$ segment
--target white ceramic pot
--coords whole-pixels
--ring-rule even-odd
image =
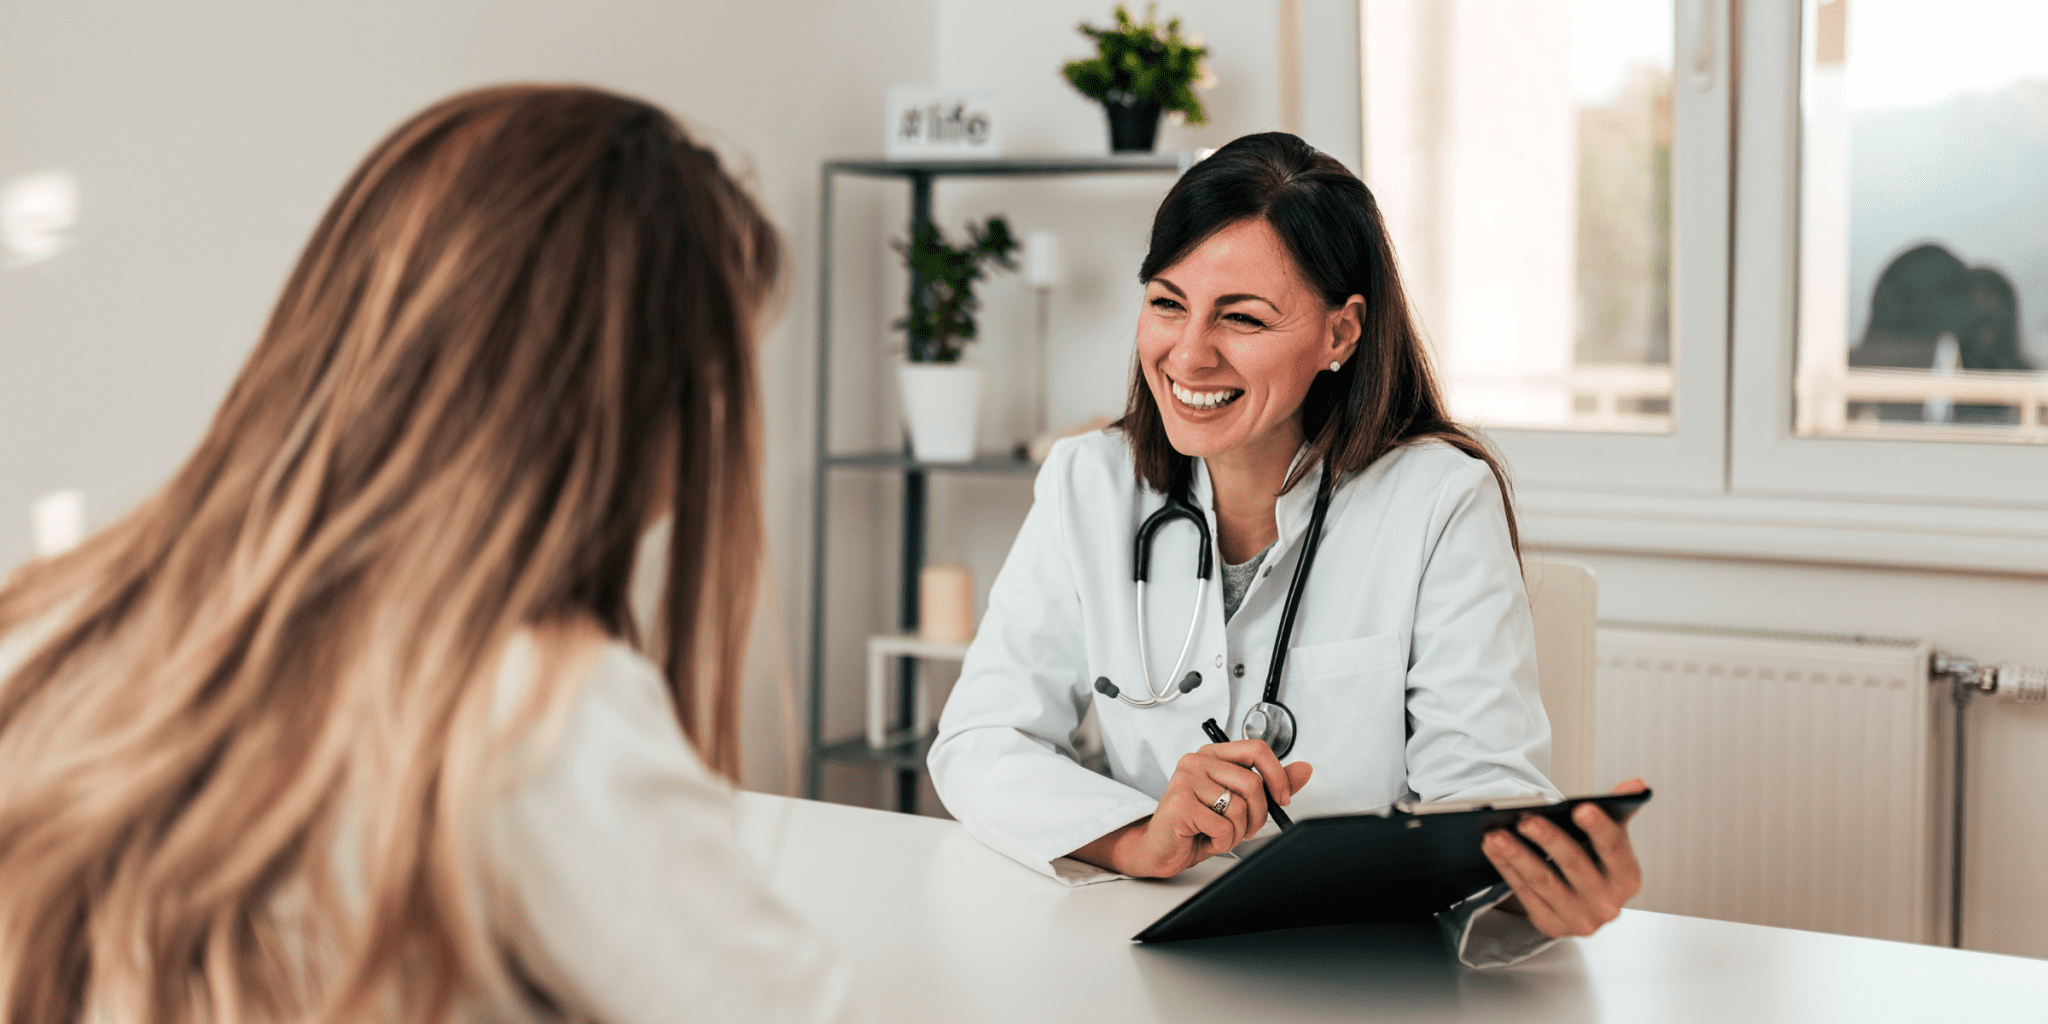
[[[967,462],[975,457],[983,377],[981,368],[962,364],[905,363],[899,366],[900,387],[914,455],[920,461]]]

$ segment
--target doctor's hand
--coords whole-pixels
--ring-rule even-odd
[[[1525,914],[1537,929],[1549,937],[1589,936],[1618,915],[1620,908],[1641,889],[1641,873],[1624,825],[1615,823],[1600,807],[1588,804],[1575,809],[1574,822],[1588,835],[1598,863],[1567,833],[1539,816],[1525,817],[1516,829],[1550,855],[1549,865],[1530,848],[1499,829],[1484,839],[1484,853],[1516,893],[1500,907]],[[1615,786],[1614,794],[1641,792],[1648,787],[1641,779],[1632,779]]]
[[[1138,877],[1169,877],[1213,855],[1227,851],[1258,832],[1267,821],[1266,789],[1270,788],[1274,800],[1284,807],[1310,778],[1313,766],[1303,761],[1282,766],[1263,740],[1241,740],[1207,745],[1182,757],[1154,814],[1094,841],[1069,856],[1122,874]],[[1213,808],[1226,792],[1231,797],[1221,814]]]

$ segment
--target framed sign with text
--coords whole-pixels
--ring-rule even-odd
[[[1001,156],[1000,107],[998,90],[987,87],[945,87],[897,85],[888,90],[885,154],[891,159],[992,159]]]

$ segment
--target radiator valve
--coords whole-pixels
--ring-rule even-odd
[[[1957,687],[1957,700],[1963,700],[1972,695],[1981,695],[2018,703],[2048,703],[2048,670],[2020,665],[1994,665],[1936,651],[1930,662],[1930,674],[1937,678],[1948,680]]]
[[[2002,665],[1997,668],[1996,695],[2003,699],[2023,703],[2035,703],[2048,702],[2048,670],[2026,666]]]

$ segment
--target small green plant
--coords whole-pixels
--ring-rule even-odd
[[[1148,100],[1157,103],[1162,111],[1181,113],[1189,125],[1205,125],[1206,115],[1193,89],[1210,84],[1203,61],[1209,51],[1196,39],[1183,39],[1178,18],[1168,21],[1162,29],[1155,20],[1156,4],[1148,5],[1146,21],[1137,24],[1121,3],[1115,9],[1116,25],[1100,30],[1084,22],[1077,29],[1095,41],[1099,56],[1064,64],[1064,77],[1083,95],[1098,102],[1124,104]]]
[[[1020,246],[1005,219],[996,215],[983,225],[967,224],[968,244],[958,249],[948,242],[936,225],[925,224],[910,242],[896,241],[891,246],[904,257],[907,267],[924,280],[926,300],[892,326],[908,331],[910,360],[914,362],[952,363],[958,361],[965,345],[978,335],[973,313],[980,307],[974,292],[975,283],[985,277],[988,264],[1011,271],[1017,268],[1013,255]]]

